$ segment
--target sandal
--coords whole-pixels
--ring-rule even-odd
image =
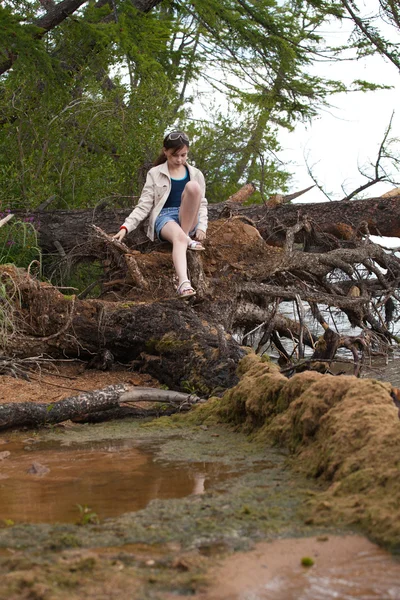
[[[181,298],[185,298],[193,296],[197,293],[191,285],[189,280],[185,280],[181,282],[181,283],[176,289],[177,296]],[[182,289],[182,286],[187,283],[190,285]]]
[[[190,238],[188,238],[188,249],[196,251],[204,251],[205,249],[205,247],[199,242]]]

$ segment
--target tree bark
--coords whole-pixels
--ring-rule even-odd
[[[388,198],[373,198],[365,200],[301,204],[287,204],[271,207],[260,205],[243,206],[238,203],[233,206],[229,201],[209,206],[209,219],[213,221],[234,214],[248,218],[256,225],[262,236],[270,245],[283,246],[286,241],[286,231],[306,217],[314,226],[314,231],[331,236],[324,238],[324,242],[317,236],[309,240],[310,244],[320,248],[325,242],[325,248],[341,245],[338,241],[349,241],[364,233],[394,237],[400,237],[400,196]],[[42,211],[28,213],[39,225],[39,242],[42,249],[53,254],[57,250],[56,240],[66,252],[87,241],[91,231],[91,225],[95,224],[109,233],[116,233],[130,210],[131,209],[102,209]],[[145,223],[130,234],[126,241],[129,246],[143,248],[150,243],[145,233]],[[296,242],[303,242],[307,237],[304,231],[299,231],[295,236]],[[16,217],[26,216],[26,211],[13,211]]]
[[[12,427],[33,426],[47,424],[58,423],[72,418],[81,414],[85,414],[93,412],[98,412],[118,406],[120,396],[127,389],[122,385],[114,385],[102,390],[85,393],[59,401],[53,404],[19,403],[9,403],[0,405],[0,429],[4,429]]]
[[[171,389],[197,390],[204,396],[217,393],[237,383],[236,366],[246,350],[241,346],[255,329],[260,339],[254,343],[261,350],[272,342],[289,363],[304,356],[304,345],[314,346],[317,340],[307,332],[303,317],[305,303],[313,308],[314,317],[322,328],[325,338],[334,340],[329,358],[341,347],[349,348],[356,360],[359,352],[389,352],[392,341],[399,342],[390,327],[395,303],[400,301],[400,259],[371,242],[363,232],[398,233],[400,197],[351,202],[339,202],[311,205],[278,206],[273,209],[260,205],[247,207],[231,202],[210,206],[210,221],[205,253],[187,252],[190,278],[198,294],[185,302],[175,294],[170,246],[146,241],[143,229],[126,239],[130,247],[113,242],[109,236],[90,226],[93,222],[106,223],[108,231],[115,232],[128,211],[84,211],[41,213],[40,238],[46,250],[56,243],[66,252],[61,264],[94,260],[105,267],[97,282],[100,287],[99,298],[89,300],[64,296],[49,283],[40,283],[24,271],[5,266],[0,269],[0,282],[10,294],[16,334],[10,336],[8,347],[11,356],[23,357],[43,354],[91,359],[100,352],[108,352],[117,360],[147,372]],[[355,336],[332,336],[317,307],[334,307],[346,314],[351,325],[362,331]],[[297,316],[287,320],[278,311],[279,303],[288,300],[297,305]],[[279,339],[282,335],[293,341],[294,351],[284,353]],[[334,224],[345,236],[340,239],[332,234]],[[275,248],[269,244],[271,236],[282,248]],[[78,234],[80,245],[69,251]],[[303,251],[296,246],[297,241],[303,241]],[[127,266],[124,255],[133,257]]]
[[[198,314],[188,302],[176,297],[171,281],[169,285],[172,293],[168,297],[167,282],[162,286],[163,301],[136,302],[130,301],[114,302],[99,300],[81,300],[64,296],[49,284],[39,283],[23,271],[6,267],[0,280],[18,288],[18,296],[15,300],[14,322],[19,324],[19,333],[8,340],[7,346],[9,354],[20,357],[45,354],[55,357],[81,357],[89,360],[105,348],[118,361],[131,364],[133,368],[147,372],[171,389],[183,391],[196,390],[204,396],[224,390],[237,382],[236,369],[239,359],[246,353],[220,323],[217,327],[213,321],[207,321],[207,314]]]

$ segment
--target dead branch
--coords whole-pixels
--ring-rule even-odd
[[[297,224],[291,227],[286,230],[286,241],[284,247],[285,252],[292,253],[295,239],[295,235],[299,232],[304,230],[308,235],[311,231],[311,225],[306,215]]]
[[[14,214],[10,214],[12,213],[9,214],[1,219],[0,222],[0,227],[1,227],[6,224],[9,220],[14,217]]]
[[[253,194],[256,189],[253,183],[246,184],[236,192],[228,198],[226,202],[236,204],[242,204]]]
[[[99,227],[92,225],[92,227],[95,232],[95,237],[106,242],[106,244],[117,250],[124,255],[125,261],[129,272],[135,284],[146,290],[149,289],[149,284],[143,276],[140,270],[134,255],[135,254],[127,245],[122,242],[114,240],[113,237],[105,232]],[[136,254],[140,254],[138,251]]]
[[[313,185],[306,188],[297,192],[289,194],[277,194],[271,195],[265,205],[272,208],[278,205],[284,204],[288,203],[304,194],[305,193],[315,187],[315,183]]]

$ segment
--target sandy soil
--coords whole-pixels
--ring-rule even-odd
[[[56,361],[39,365],[35,372],[29,374],[30,382],[5,375],[0,375],[0,403],[23,402],[51,403],[69,397],[78,395],[80,392],[101,389],[109,385],[118,383],[149,387],[160,387],[150,375],[136,373],[127,369],[117,367],[113,370],[105,372],[87,368],[86,363],[70,360],[72,361]]]
[[[207,575],[213,582],[208,590],[195,596],[202,600],[297,600],[301,598],[311,600],[321,598],[321,589],[326,589],[326,598],[354,598],[367,599],[400,598],[400,563],[383,550],[361,536],[325,536],[295,539],[282,539],[267,543],[260,543],[250,552],[240,552],[226,558]],[[314,565],[307,567],[302,565],[302,559],[312,559]]]

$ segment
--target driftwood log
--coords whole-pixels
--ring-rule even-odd
[[[26,402],[0,404],[0,430],[26,426],[33,427],[60,423],[67,420],[78,422],[88,422],[103,421],[111,418],[131,416],[145,416],[157,414],[170,414],[174,412],[189,410],[196,403],[202,401],[195,394],[186,394],[160,389],[139,387],[131,389],[124,385],[111,385],[104,389],[82,393],[77,396],[67,398],[51,404]],[[142,403],[161,403],[169,407],[161,411],[156,409],[152,406],[147,409],[132,408],[131,404]]]

